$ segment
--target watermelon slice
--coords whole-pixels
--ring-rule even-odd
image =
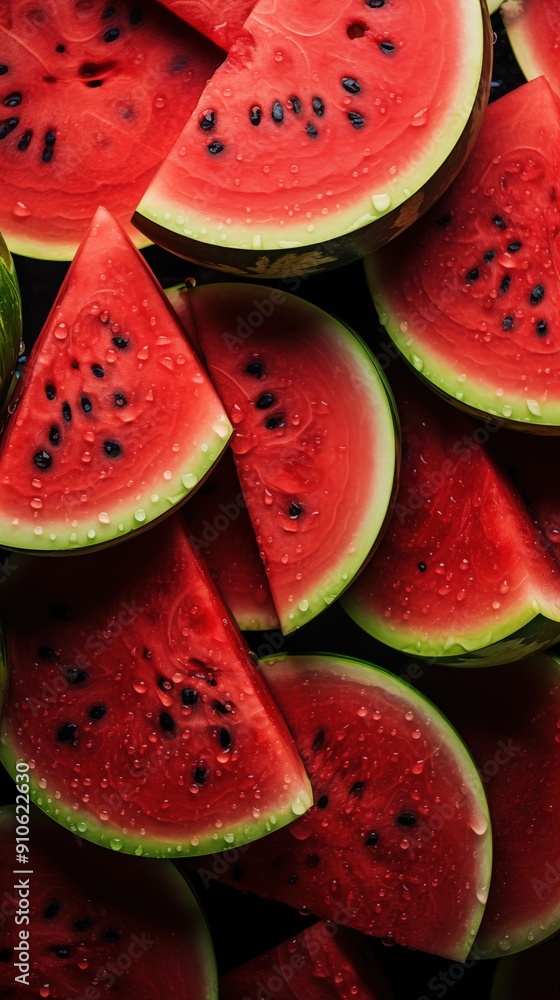
[[[124,567],[118,550],[110,549],[69,560],[21,558],[3,612],[10,682],[0,739],[0,758],[13,776],[17,773],[17,760],[29,761],[31,797],[38,806],[74,833],[116,850],[148,856],[175,856],[220,851],[263,835],[303,814],[311,803],[307,778],[285,726],[247,650],[219,598],[200,559],[191,549],[183,519],[177,516],[128,544]]]
[[[3,238],[0,233],[0,405],[8,393],[17,361],[22,332],[21,302],[17,277],[13,260]]]
[[[271,995],[280,1000],[346,1000],[391,1000],[392,994],[373,956],[364,948],[359,936],[335,924],[323,921],[313,925],[304,931],[226,975],[220,979],[220,1000],[245,1000],[249,997],[259,1000],[270,1000]]]
[[[558,59],[558,46],[560,38],[560,11],[557,0],[507,0],[502,6],[501,11],[510,43],[520,66],[527,79],[531,80],[542,75],[546,77],[553,90],[560,96],[560,67]]]
[[[255,0],[221,0],[217,2],[213,0],[159,0],[163,5],[214,42],[223,49],[228,50],[241,32],[244,23],[255,4]]]
[[[467,416],[447,406],[411,376],[402,379],[397,398],[402,423],[404,455],[397,503],[387,532],[370,563],[342,601],[351,617],[375,638],[404,653],[455,665],[488,665],[512,662],[560,640],[560,578],[559,569],[516,491],[482,446],[498,431],[497,425],[476,426]]]
[[[219,64],[223,54],[152,1],[140,4],[126,0],[112,6],[102,0],[77,3],[73,0],[4,0],[0,12],[0,40],[3,117],[0,123],[0,165],[2,176],[0,195],[0,227],[13,252],[46,259],[71,259],[100,202],[116,216],[138,246],[149,242],[129,222],[132,211],[195,105],[206,81]]]
[[[480,0],[425,0],[422,7],[365,0],[261,0],[249,16],[228,57],[209,82],[191,118],[144,195],[132,220],[147,236],[181,256],[229,272],[268,278],[308,273],[353,260],[393,237],[433,204],[460,169],[476,137],[488,95],[491,59],[489,21]]]
[[[243,284],[216,284],[184,291],[182,308],[191,310],[192,320],[211,375],[234,426],[232,445],[242,490],[264,562],[278,618],[285,634],[298,628],[332,603],[362,566],[383,527],[393,497],[397,449],[394,404],[380,370],[366,346],[342,324],[318,308],[281,291]]]
[[[0,927],[0,990],[3,1000],[21,1000],[25,997],[94,1000],[104,995],[117,995],[125,1000],[167,1000],[171,996],[194,997],[198,1000],[218,1000],[217,977],[213,951],[205,920],[190,889],[170,862],[154,862],[117,856],[77,840],[34,810],[25,808],[27,773],[23,766],[18,773],[19,807],[0,809],[0,888],[3,900]]]
[[[450,401],[477,414],[489,414],[520,429],[560,434],[560,365],[558,361],[559,332],[556,323],[560,300],[557,270],[560,251],[560,201],[556,201],[560,163],[560,102],[542,77],[513,91],[489,107],[477,145],[464,171],[437,206],[407,234],[367,261],[368,279],[382,323],[409,364]]]
[[[491,1000],[525,1000],[532,995],[540,1000],[556,1000],[560,994],[560,967],[558,961],[559,938],[553,939],[525,953],[502,959],[498,964],[492,987]]]
[[[560,663],[552,656],[538,654],[508,668],[508,682],[504,682],[504,667],[496,667],[483,671],[451,671],[431,665],[421,674],[418,683],[422,692],[433,698],[463,737],[480,772],[487,796],[493,832],[493,873],[488,900],[475,945],[477,958],[491,958],[529,948],[560,929],[560,846],[560,818],[554,804],[560,781]]]
[[[10,421],[0,442],[0,544],[13,548],[66,551],[82,547],[109,543],[168,514],[203,478],[225,446],[231,429],[218,397],[184,335],[155,278],[118,223],[103,209],[99,209],[72,265],[24,371]]]
[[[300,908],[304,906],[319,916],[410,947],[464,961],[474,939],[483,911],[490,875],[491,841],[486,803],[480,779],[463,744],[438,711],[405,683],[375,666],[345,658],[321,656],[279,656],[263,662],[263,674],[294,736],[312,784],[316,804],[304,818],[248,849],[241,860],[242,870],[228,868],[223,877],[229,883]]]

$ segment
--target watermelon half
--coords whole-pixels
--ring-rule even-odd
[[[29,550],[64,551],[110,543],[167,515],[205,476],[227,443],[231,428],[219,400],[153,274],[117,222],[100,207],[73,262],[23,374],[0,445],[0,545]]]
[[[186,25],[182,24],[152,0],[120,0],[112,6],[103,0],[33,0],[3,0],[0,12],[0,99],[5,109],[0,125],[0,227],[12,252],[47,259],[71,259],[101,202],[113,213],[139,246],[149,241],[130,224],[130,216],[142,192],[161,163],[185,120],[189,117],[209,76],[219,64],[223,54]]]
[[[0,405],[6,396],[10,387],[18,356],[22,333],[21,302],[17,277],[13,260],[4,240],[0,233]]]
[[[292,632],[333,603],[363,565],[384,526],[394,493],[398,444],[394,404],[386,382],[371,352],[347,327],[317,307],[277,289],[241,284],[213,284],[183,291],[171,300],[194,328],[212,378],[234,427],[232,446],[241,487],[265,567],[276,611],[284,633]]]
[[[410,374],[395,372],[394,381],[403,433],[403,458],[398,496],[389,526],[371,561],[342,600],[344,608],[361,627],[377,639],[406,654],[458,666],[481,666],[512,662],[560,640],[560,575],[557,564],[517,492],[483,446],[500,430],[490,423],[478,427],[464,414],[447,406]]]
[[[438,710],[402,681],[374,666],[344,657],[311,656],[274,657],[263,662],[263,674],[291,730],[311,781],[316,805],[303,818],[246,850],[238,868],[225,870],[224,881],[350,927],[400,944],[463,961],[475,938],[487,896],[491,863],[491,836],[483,787],[467,750]],[[213,869],[206,858],[204,873],[211,880]]]
[[[502,5],[501,12],[509,40],[519,65],[527,79],[531,80],[540,76],[545,76],[553,90],[560,96],[560,66],[558,58],[558,46],[560,39],[560,9],[556,0],[508,0]]]
[[[218,1000],[217,977],[212,945],[205,920],[190,889],[170,862],[156,862],[120,857],[79,841],[26,805],[28,780],[24,766],[18,773],[18,806],[0,808],[0,889],[3,899],[0,926],[0,990],[3,1000],[23,1000],[24,996],[40,998],[84,998],[88,1000],[114,994],[126,1000],[167,1000],[172,996],[191,996],[197,1000]]]
[[[489,415],[518,428],[543,433],[560,433],[560,331],[556,322],[560,306],[560,282],[557,274],[560,257],[560,201],[558,197],[558,175],[560,168],[560,100],[542,77],[511,92],[489,107],[478,141],[465,169],[434,209],[402,237],[367,260],[368,279],[380,320],[410,366],[451,402],[478,415]]]
[[[132,221],[152,240],[187,258],[227,272],[269,278],[308,273],[353,260],[387,241],[408,225],[440,196],[462,165],[476,137],[488,95],[491,58],[490,32],[485,0],[425,0],[421,7],[367,0],[260,0],[249,16],[225,61],[208,83],[191,118],[141,199]]]
[[[127,544],[125,561],[117,548],[70,559],[24,559],[11,565],[13,587],[4,598],[3,620],[9,669],[9,688],[0,736],[0,759],[14,777],[19,759],[30,767],[30,795],[39,807],[73,832],[116,851],[148,856],[179,856],[227,849],[263,835],[303,814],[311,803],[307,778],[290,736],[244,643],[229,617],[200,559],[191,549],[183,520],[179,515]]]

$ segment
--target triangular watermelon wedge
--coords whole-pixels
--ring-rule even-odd
[[[65,551],[112,542],[161,518],[183,500],[209,470],[227,443],[231,428],[221,404],[152,272],[117,222],[100,207],[73,262],[24,371],[0,447],[0,545],[29,550]]]

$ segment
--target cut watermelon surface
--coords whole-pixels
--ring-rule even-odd
[[[540,76],[545,76],[553,90],[560,96],[560,68],[558,58],[558,47],[560,40],[560,9],[556,0],[509,0],[502,5],[501,11],[511,45],[519,65],[529,81]]]
[[[12,414],[0,443],[0,544],[20,549],[67,551],[82,547],[109,543],[166,515],[200,482],[225,446],[232,430],[216,394],[151,272],[116,221],[103,209],[99,209],[72,265],[22,377]]]
[[[221,0],[218,4],[217,0],[158,0],[174,14],[184,20],[218,45],[223,49],[228,50],[241,32],[245,21],[255,4],[255,0]]]
[[[224,850],[263,835],[303,814],[311,803],[307,778],[288,732],[257,669],[212,584],[199,556],[191,550],[183,520],[179,515],[128,544],[125,563],[116,548],[69,560],[22,560],[4,603],[3,620],[10,676],[0,740],[0,757],[12,776],[17,773],[17,759],[29,762],[31,795],[37,805],[72,832],[117,851],[147,856],[179,856]]]
[[[520,429],[546,433],[560,433],[560,343],[557,322],[560,299],[560,202],[557,197],[560,156],[560,102],[542,77],[515,90],[489,107],[477,144],[463,172],[435,208],[402,237],[367,260],[368,279],[380,319],[408,363],[450,401],[477,414],[489,414]]]
[[[126,1000],[168,1000],[173,996],[192,997],[198,1000],[218,1000],[217,979],[214,955],[205,919],[190,889],[170,862],[154,862],[122,857],[81,842],[32,808],[30,813],[21,808],[28,782],[22,769],[18,783],[21,795],[18,811],[11,807],[0,809],[0,885],[2,892],[2,919],[0,923],[0,989],[3,1000],[21,1000],[25,997],[79,999],[114,995]],[[17,842],[27,850],[15,854]]]
[[[387,532],[367,567],[343,599],[344,608],[359,625],[376,638],[408,655],[430,658],[453,665],[488,665],[512,662],[560,640],[560,579],[558,566],[516,491],[483,446],[493,435],[500,433],[496,425],[477,426],[464,414],[450,408],[410,375],[403,373],[400,382],[394,381],[403,432],[403,459],[397,501]]]
[[[396,417],[392,398],[381,372],[369,350],[349,329],[317,307],[277,290],[242,284],[216,284],[186,290],[183,296],[213,380],[234,427],[232,448],[242,489],[283,631],[292,632],[330,605],[347,586],[368,557],[382,529],[393,497],[397,452]]]
[[[491,841],[486,803],[480,779],[463,744],[439,712],[406,684],[375,666],[344,658],[320,656],[280,656],[263,662],[263,673],[295,739],[312,784],[315,804],[305,817],[245,851],[240,868],[223,874],[224,881],[337,922],[409,947],[464,961],[474,940],[483,911],[490,877]]]
[[[359,1],[313,0],[304,5],[298,0],[261,0],[248,17],[225,62],[212,77],[190,119],[139,204],[133,222],[155,242],[191,260],[234,273],[270,278],[311,272],[358,258],[401,231],[440,196],[462,165],[478,132],[488,95],[491,55],[486,7],[477,0],[428,0],[421,6]]]

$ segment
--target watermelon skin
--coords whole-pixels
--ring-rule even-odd
[[[372,354],[355,334],[321,309],[278,290],[243,284],[214,284],[185,291],[185,300],[212,378],[235,430],[231,444],[241,485],[283,632],[291,633],[331,605],[360,569],[381,533],[394,496],[398,443],[397,421],[391,394]],[[347,404],[349,387],[352,392],[351,408]]]
[[[299,934],[220,978],[220,1000],[245,1000],[249,997],[259,1000],[269,1000],[270,991],[274,986],[274,996],[279,1000],[392,1000],[393,996],[373,956],[367,953],[358,935],[326,920],[313,925]]]
[[[315,806],[299,821],[248,849],[241,860],[242,871],[228,869],[222,877],[228,883],[298,908],[305,907],[315,915],[394,942],[461,961],[469,952],[482,916],[491,871],[491,839],[486,801],[480,780],[466,749],[439,711],[400,680],[374,666],[339,656],[277,656],[263,662],[263,674],[292,732],[312,784]]]
[[[13,260],[4,239],[0,233],[0,405],[8,393],[14,373],[17,360],[22,333],[21,301],[17,276]]]
[[[538,654],[520,663],[511,665],[505,683],[503,666],[483,671],[452,671],[430,664],[417,680],[421,691],[435,701],[464,739],[480,772],[487,796],[493,832],[493,874],[487,903],[475,944],[476,958],[493,958],[530,948],[560,929],[560,874],[554,846],[560,843],[560,821],[554,803],[560,777],[560,662],[553,656]]]
[[[206,0],[158,0],[174,14],[182,19],[223,49],[228,51],[242,30],[244,23],[255,4],[253,0],[228,0],[224,2],[217,3]]]
[[[117,851],[151,857],[174,857],[225,850],[259,837],[303,814],[311,803],[309,784],[291,738],[246,647],[226,611],[199,556],[191,549],[184,520],[178,515],[128,545],[125,574],[119,551],[110,549],[66,562],[59,559],[23,560],[13,565],[14,584],[4,602],[3,622],[10,675],[9,689],[0,736],[0,759],[14,777],[19,758],[30,762],[32,799],[43,811],[78,835]],[[26,607],[35,609],[31,622]]]
[[[477,426],[465,415],[442,402],[405,371],[393,379],[402,425],[404,451],[398,495],[390,525],[371,561],[342,600],[344,608],[363,630],[402,653],[453,666],[487,666],[512,662],[560,640],[560,578],[557,565],[518,494],[483,446],[498,430],[496,425]]]
[[[560,969],[558,963],[558,951],[559,943],[557,938],[552,939],[527,952],[503,959],[498,964],[492,985],[491,1000],[525,1000],[530,996],[538,997],[538,1000],[556,1000],[560,992]]]
[[[69,0],[4,0],[0,17],[0,49],[7,72],[2,75],[2,99],[21,94],[20,104],[9,108],[2,121],[18,121],[1,142],[0,165],[3,181],[0,196],[0,227],[12,252],[39,258],[71,260],[99,204],[104,204],[118,219],[138,247],[150,242],[129,223],[133,208],[165,156],[176,134],[192,111],[207,80],[219,64],[223,55],[195,32],[150,0],[141,5],[125,0],[111,7],[103,0],[82,4]],[[150,54],[149,65],[145,62],[147,46]]]
[[[558,41],[560,37],[560,14],[556,0],[508,0],[501,6],[501,12],[509,40],[520,68],[528,80],[532,80],[540,76],[544,76],[556,94],[560,95],[560,68],[558,62]]]
[[[488,97],[491,66],[491,35],[485,0],[464,0],[452,5],[434,0],[416,23],[409,10],[393,4],[372,10],[362,3],[313,0],[304,7],[296,0],[262,0],[251,13],[225,62],[210,80],[192,116],[142,198],[132,222],[158,244],[202,265],[250,277],[271,278],[308,274],[355,260],[391,239],[434,203],[463,165],[478,132]],[[350,95],[340,81],[357,78],[361,93]],[[256,128],[250,121],[249,110],[257,106],[263,113]],[[302,103],[294,112],[293,96]],[[448,45],[452,37],[459,49]],[[433,85],[445,79],[445,87]]]
[[[560,250],[560,203],[556,198],[560,142],[560,101],[542,78],[518,88],[489,107],[483,127],[467,166],[440,202],[402,238],[368,259],[366,269],[372,295],[381,321],[405,360],[427,383],[449,401],[479,417],[488,415],[513,428],[544,434],[560,434],[560,374],[556,320],[560,292],[555,270]],[[511,147],[511,135],[516,137],[517,147]]]
[[[232,429],[212,385],[186,339],[155,277],[117,222],[100,207],[73,262],[23,374],[0,445],[0,544],[13,549],[68,552],[84,547],[105,545],[142,529],[170,513],[204,477],[226,445]],[[37,467],[37,455],[50,458],[50,465]]]
[[[0,950],[11,954],[0,963],[0,989],[4,1000],[21,1000],[25,996],[63,998],[101,997],[101,992],[135,1000],[164,1000],[174,994],[204,1000],[218,1000],[216,968],[212,945],[204,917],[189,887],[170,862],[152,862],[119,857],[80,841],[30,808],[27,866],[15,863],[21,875],[30,874],[28,924],[15,914],[24,896],[17,891],[18,875],[14,874],[15,845],[27,815],[21,797],[17,814],[13,806],[0,808],[0,880],[4,906],[0,932]],[[28,934],[30,964],[27,983],[15,980],[24,970],[17,967],[14,946],[22,932]],[[24,770],[18,785],[26,786]]]

